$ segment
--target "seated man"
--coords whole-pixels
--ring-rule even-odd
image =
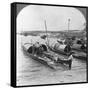
[[[35,54],[36,50],[35,46],[33,44],[32,47],[31,45],[27,51],[31,54]]]
[[[36,55],[39,55],[39,49],[40,45],[39,42],[36,42],[35,45],[36,51]]]

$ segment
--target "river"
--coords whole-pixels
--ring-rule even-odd
[[[24,43],[31,43],[31,42],[35,43],[37,41],[44,43],[45,43],[43,39],[42,41],[39,37],[18,35],[17,33],[17,65],[16,63],[17,67],[16,65],[17,69],[17,86],[33,85],[49,84],[67,83],[83,82],[86,82],[87,80],[87,76],[86,61],[74,59],[72,63],[72,69],[70,70],[67,69],[67,67],[64,67],[60,66],[62,67],[58,70],[53,70],[46,66],[38,62],[37,62],[24,54],[21,48],[21,44]],[[52,39],[51,41],[53,41]]]

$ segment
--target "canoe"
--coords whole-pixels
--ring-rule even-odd
[[[86,47],[82,49],[81,50],[81,45],[75,44],[71,47],[72,49],[73,50],[81,52],[87,53],[87,51]]]
[[[79,48],[72,47],[72,50],[74,50],[87,53],[87,50],[85,49],[83,50]]]
[[[70,66],[71,61],[67,60],[69,61],[66,61],[60,58],[62,57],[59,56],[57,57],[59,57],[57,62],[56,60],[55,62],[54,58],[55,56],[54,57],[55,53],[53,56],[53,58],[51,52],[43,52],[43,56],[45,57],[41,57],[36,55],[30,54],[27,50],[27,48],[23,45],[22,44],[22,49],[25,54],[34,60],[46,66],[47,66],[52,69],[56,70],[56,68],[58,68],[62,66],[63,65],[67,67],[68,66]]]

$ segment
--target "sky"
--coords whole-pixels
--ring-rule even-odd
[[[46,20],[47,30],[50,31],[55,31],[68,30],[68,19],[70,19],[69,29],[72,30],[83,30],[85,28],[85,24],[86,22],[85,18],[81,12],[77,9],[72,7],[63,7],[47,6],[34,5],[31,5],[27,6],[21,10],[17,17],[17,32],[26,31],[45,31],[45,22]]]

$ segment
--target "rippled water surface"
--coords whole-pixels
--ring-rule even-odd
[[[39,41],[43,43],[45,43],[44,40],[40,40],[40,38],[39,37],[35,38],[37,37],[27,36],[28,37],[17,35],[17,85],[19,86],[28,85],[32,85],[47,84],[65,83],[78,82],[85,82],[87,77],[86,72],[87,71],[86,68],[86,62],[82,60],[80,60],[74,59],[72,63],[72,69],[70,70],[68,70],[68,68],[64,66],[61,66],[59,69],[55,70],[52,69],[32,59],[23,53],[21,46],[21,44],[25,43],[29,42],[28,43],[32,42],[34,43],[35,41]],[[50,40],[53,41],[53,40],[54,39]]]

